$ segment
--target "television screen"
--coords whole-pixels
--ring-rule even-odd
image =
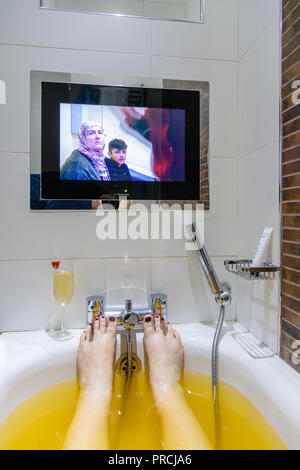
[[[199,91],[140,88],[94,85],[86,85],[42,82],[42,199],[99,199],[107,197],[116,198],[125,194],[130,198],[139,199],[159,199],[198,200],[200,188],[199,101]]]
[[[85,180],[88,176],[92,179],[100,179],[104,181],[185,181],[185,109],[167,109],[144,107],[128,107],[61,103],[60,108],[60,178],[64,180]]]

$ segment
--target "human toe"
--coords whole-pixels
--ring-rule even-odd
[[[174,330],[174,336],[178,344],[182,347],[183,347],[180,336],[177,330]]]
[[[155,327],[155,329],[156,333],[161,334],[163,333],[161,325],[161,316],[159,315],[155,315],[154,323]]]
[[[172,325],[170,325],[172,324],[168,322],[167,325],[167,336],[172,339],[174,338],[174,329]]]
[[[109,316],[108,320],[107,331],[109,333],[113,335],[117,334],[116,333],[117,324],[116,317],[114,316]]]
[[[154,330],[153,325],[153,320],[151,315],[148,315],[144,317],[143,320],[144,333],[145,337],[149,336],[149,335],[153,334]]]
[[[85,330],[81,333],[80,338],[80,342],[79,340],[80,345],[84,344],[86,340],[86,332]]]
[[[94,331],[98,331],[100,327],[100,323],[98,315],[95,319],[94,324]]]
[[[100,329],[99,327],[100,333],[105,333],[106,331],[107,324],[106,323],[106,319],[104,315],[101,315],[100,320]]]
[[[93,337],[93,330],[92,323],[89,323],[86,328],[86,339],[87,341],[91,341]]]

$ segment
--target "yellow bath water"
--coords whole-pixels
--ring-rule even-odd
[[[186,399],[214,448],[225,449],[287,449],[286,445],[250,401],[241,393],[227,384],[220,382],[218,412],[214,415],[211,387],[211,380],[209,376],[185,370],[182,382]],[[0,427],[0,449],[61,449],[74,412],[78,395],[78,387],[76,379],[70,379],[45,389],[21,403],[6,419]],[[129,389],[127,391],[123,376],[115,375],[114,390],[109,425],[110,445],[113,450],[165,449],[159,418],[153,402],[147,376],[142,371],[131,378]]]

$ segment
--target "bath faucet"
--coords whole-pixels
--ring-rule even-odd
[[[132,325],[137,332],[144,330],[142,324],[144,316],[149,315],[155,316],[153,315],[160,314],[167,322],[167,295],[160,293],[150,295],[150,302],[148,307],[136,309],[132,310],[132,299],[126,299],[125,304],[125,309],[119,310],[108,309],[104,308],[104,297],[100,295],[95,295],[87,297],[87,305],[86,309],[87,315],[87,323],[91,323],[95,317],[100,315],[111,316],[115,316],[117,321],[117,333],[120,333],[125,326]]]
[[[225,306],[231,304],[231,286],[226,282],[220,282],[204,244],[201,242],[196,230],[195,224],[193,223],[187,226],[190,233],[196,249],[196,254],[199,260],[211,290],[215,297],[216,302],[220,305],[220,311],[217,325],[213,341],[212,352],[212,377],[213,395],[214,405],[216,405],[218,378],[218,349],[220,340],[220,336],[225,315]]]
[[[121,344],[121,354],[117,362],[116,370],[129,376],[141,369],[141,362],[137,355],[136,340],[136,333],[143,332],[143,327],[142,323],[145,316],[150,315],[154,316],[158,314],[162,316],[167,322],[167,295],[159,293],[150,295],[150,306],[143,308],[133,310],[132,305],[132,299],[125,299],[125,309],[121,310],[109,310],[104,308],[104,300],[103,296],[97,295],[91,296],[87,298],[87,322],[90,323],[94,320],[96,316],[102,315],[115,317],[117,322],[117,334],[120,334]]]

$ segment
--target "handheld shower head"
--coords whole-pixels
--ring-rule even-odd
[[[186,225],[191,235],[192,241],[194,242],[197,256],[200,262],[205,275],[209,285],[213,294],[218,296],[221,295],[222,289],[222,285],[219,280],[216,272],[214,268],[205,246],[198,233],[197,234],[196,226],[194,223]]]

